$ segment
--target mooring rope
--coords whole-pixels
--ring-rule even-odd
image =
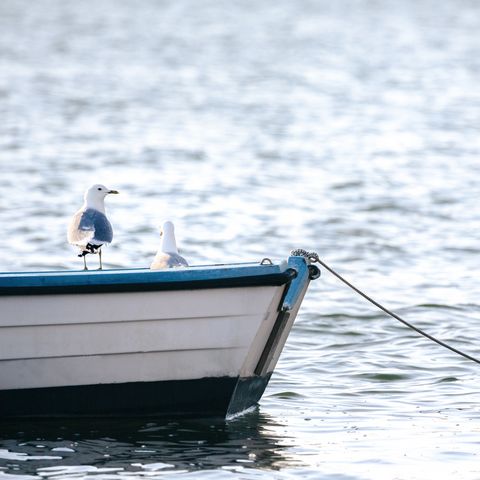
[[[303,256],[307,258],[312,262],[318,263],[356,292],[381,310],[411,329],[423,336],[443,347],[467,359],[480,364],[480,360],[468,354],[457,349],[438,339],[419,328],[408,322],[375,300],[355,286],[321,260],[316,252],[308,252],[302,249],[291,251],[291,255],[296,256]]]

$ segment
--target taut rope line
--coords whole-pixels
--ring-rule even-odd
[[[480,364],[480,360],[449,345],[408,322],[390,310],[379,303],[356,287],[348,281],[342,276],[320,259],[316,252],[308,252],[302,249],[298,249],[291,252],[291,255],[296,256],[303,256],[313,262],[318,263],[356,292],[381,310],[405,325],[406,326],[432,341],[449,350],[467,359]]]

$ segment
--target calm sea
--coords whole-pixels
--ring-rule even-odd
[[[416,325],[471,355],[480,356],[480,209],[480,3],[474,0],[337,0],[81,0],[1,0],[0,5],[0,271],[82,268],[81,261],[66,241],[66,226],[89,184],[101,182],[122,193],[107,199],[107,210],[114,227],[114,243],[103,252],[106,267],[148,266],[159,244],[158,227],[167,217],[175,222],[180,252],[193,264],[286,258],[291,248],[311,249],[355,284]],[[164,478],[381,480],[388,479],[480,479],[480,367],[426,340],[375,309],[325,271],[310,287],[273,378],[257,409],[233,421],[207,420],[148,420],[11,422],[0,424],[0,480],[131,480]]]

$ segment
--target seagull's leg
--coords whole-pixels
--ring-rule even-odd
[[[102,270],[103,266],[102,265],[102,258],[101,249],[98,250],[99,256],[99,261],[100,265],[99,269]]]
[[[83,255],[84,266],[84,270],[88,270],[86,262],[86,255]]]

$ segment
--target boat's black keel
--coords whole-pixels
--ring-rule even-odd
[[[0,418],[17,417],[99,416],[226,416],[238,413],[256,404],[261,397],[268,383],[271,374],[246,378],[230,377],[213,377],[190,380],[180,380],[156,382],[138,382],[114,384],[85,385],[30,389],[0,390]]]

